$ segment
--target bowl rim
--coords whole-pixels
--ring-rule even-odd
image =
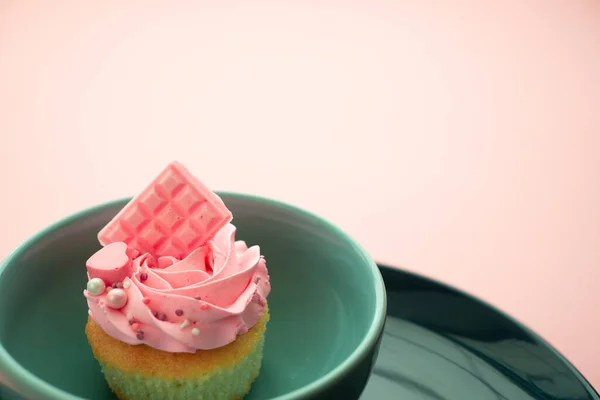
[[[368,269],[374,279],[375,308],[371,324],[367,332],[359,344],[347,358],[326,374],[304,386],[293,391],[277,397],[271,400],[288,400],[308,398],[323,392],[332,386],[344,376],[345,372],[353,369],[359,365],[375,347],[379,339],[385,323],[387,302],[384,282],[376,263],[366,250],[351,236],[333,223],[316,214],[293,205],[277,200],[265,197],[237,192],[223,191],[215,191],[220,197],[259,202],[268,206],[274,206],[311,219],[326,226],[338,236],[353,246],[354,250],[361,254],[367,262]],[[82,398],[54,386],[25,369],[19,362],[12,357],[0,342],[0,383],[21,394],[30,395],[36,398],[63,400],[82,400]],[[128,201],[132,198],[126,197],[101,203],[78,211],[47,226],[28,238],[13,250],[0,264],[0,276],[10,267],[13,261],[46,236],[89,215]]]

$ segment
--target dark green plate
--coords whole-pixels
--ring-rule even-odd
[[[600,399],[598,394],[578,371],[561,355],[540,337],[524,326],[485,303],[447,286],[401,270],[380,265],[388,296],[387,321],[378,360],[361,400],[496,400],[500,399],[517,400],[541,399],[554,400],[567,400]]]
[[[361,400],[528,400],[532,399],[553,400],[594,400],[600,397],[587,381],[568,361],[540,337],[524,326],[483,302],[461,292],[439,283],[401,270],[380,265],[380,269],[386,285],[388,301],[387,320],[378,359]],[[0,387],[0,399],[11,392]]]

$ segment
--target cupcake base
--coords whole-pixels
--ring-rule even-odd
[[[222,369],[202,378],[183,378],[166,381],[160,378],[151,377],[133,373],[124,374],[117,369],[101,364],[103,373],[111,389],[120,400],[141,399],[217,399],[238,400],[243,398],[250,390],[252,383],[258,375],[262,356],[263,341],[261,340],[256,350],[243,361],[230,368]]]
[[[225,400],[242,399],[250,390],[251,385],[258,375],[261,365],[266,325],[269,319],[268,308],[257,324],[245,334],[240,336],[233,342],[226,346],[212,350],[198,351],[194,354],[184,353],[168,353],[143,345],[128,345],[109,336],[89,317],[86,327],[86,334],[95,356],[100,364],[106,380],[111,389],[120,400],[161,400],[165,399],[174,400],[184,399],[205,400]]]

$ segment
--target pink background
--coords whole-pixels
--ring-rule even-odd
[[[230,2],[217,6],[194,1],[168,5],[145,1],[85,2],[72,1],[34,2],[14,0],[0,4],[0,124],[1,180],[5,187],[1,201],[0,258],[40,228],[79,209],[137,192],[173,158],[185,163],[214,189],[249,192],[287,201],[319,213],[353,234],[378,259],[436,278],[480,296],[528,324],[562,351],[596,386],[600,386],[598,334],[600,330],[600,296],[595,295],[600,268],[600,1],[523,1],[503,2],[379,1],[249,2]]]

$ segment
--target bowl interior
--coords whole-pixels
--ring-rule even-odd
[[[273,289],[268,299],[272,317],[268,327],[262,371],[251,390],[248,399],[265,399],[284,395],[313,382],[339,366],[358,346],[381,313],[383,292],[381,281],[372,267],[373,263],[350,239],[322,220],[278,203],[242,195],[222,194],[223,199],[234,215],[234,223],[238,229],[236,237],[251,245],[258,244],[267,261]],[[100,248],[95,234],[126,202],[120,201],[86,211],[55,225],[36,240],[29,241],[10,258],[0,277],[0,342],[11,356],[27,370],[52,385],[76,396],[91,399],[114,398],[107,386],[88,345],[83,331],[87,316],[87,305],[82,294],[86,280],[85,260]]]

